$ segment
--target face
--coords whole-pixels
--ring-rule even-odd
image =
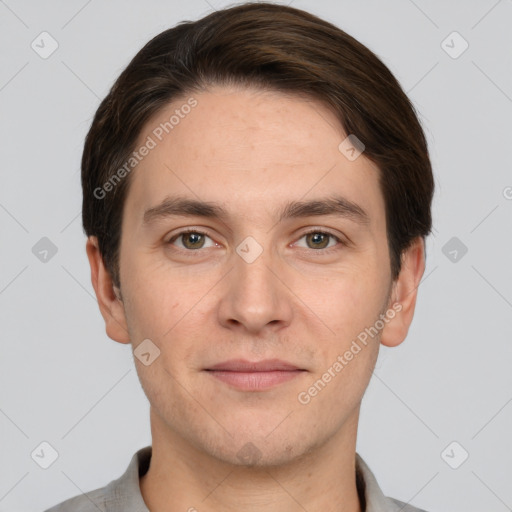
[[[392,287],[386,231],[384,199],[378,185],[378,169],[363,155],[351,160],[337,148],[346,137],[333,114],[319,103],[274,92],[217,87],[191,96],[198,102],[193,108],[183,108],[190,96],[177,100],[151,119],[140,134],[138,148],[151,138],[155,144],[134,170],[123,213],[120,270],[123,315],[134,350],[146,339],[152,355],[158,346],[159,356],[147,366],[135,358],[139,378],[154,413],[153,429],[221,460],[233,463],[279,464],[290,461],[355,428],[361,399],[371,377],[381,335],[361,335],[392,324],[390,294]],[[234,360],[250,362],[272,361],[258,373],[228,364]],[[168,121],[177,109],[182,113],[168,134],[160,125]],[[209,208],[193,205],[185,201],[208,203]],[[225,362],[224,371],[213,369]]]

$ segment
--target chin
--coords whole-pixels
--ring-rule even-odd
[[[272,432],[270,428],[263,431],[256,431],[234,432],[231,438],[227,433],[221,440],[217,438],[208,440],[203,439],[196,443],[197,448],[215,458],[227,464],[252,468],[262,468],[274,466],[283,466],[296,461],[311,451],[316,443],[312,439],[309,443],[300,432],[290,432],[290,429],[285,429],[280,433]]]
[[[284,444],[280,443],[279,446],[270,446],[269,443],[264,444],[262,441],[248,441],[243,443],[238,451],[225,450],[221,447],[212,455],[222,461],[232,465],[250,468],[265,468],[275,466],[281,466],[289,464],[295,461],[302,454],[297,452],[297,446],[293,447],[293,443]]]

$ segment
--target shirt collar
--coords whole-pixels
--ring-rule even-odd
[[[152,445],[140,449],[133,456],[126,471],[122,476],[108,484],[106,491],[106,504],[113,508],[106,507],[107,510],[111,510],[127,512],[149,512],[140,490],[139,478],[147,472],[151,457]],[[384,495],[374,475],[360,455],[356,452],[356,478],[358,491],[366,503],[362,503],[364,512],[394,512],[400,509],[394,501]]]

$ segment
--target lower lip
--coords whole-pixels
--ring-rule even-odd
[[[220,380],[232,386],[245,391],[259,391],[268,389],[280,384],[291,380],[303,373],[303,370],[283,371],[242,372],[234,371],[209,370],[208,373]]]

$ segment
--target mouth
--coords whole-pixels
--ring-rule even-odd
[[[248,391],[261,391],[273,388],[280,384],[287,382],[301,375],[307,371],[287,362],[275,359],[252,362],[240,359],[236,359],[217,364],[204,370],[213,377],[239,390]]]

